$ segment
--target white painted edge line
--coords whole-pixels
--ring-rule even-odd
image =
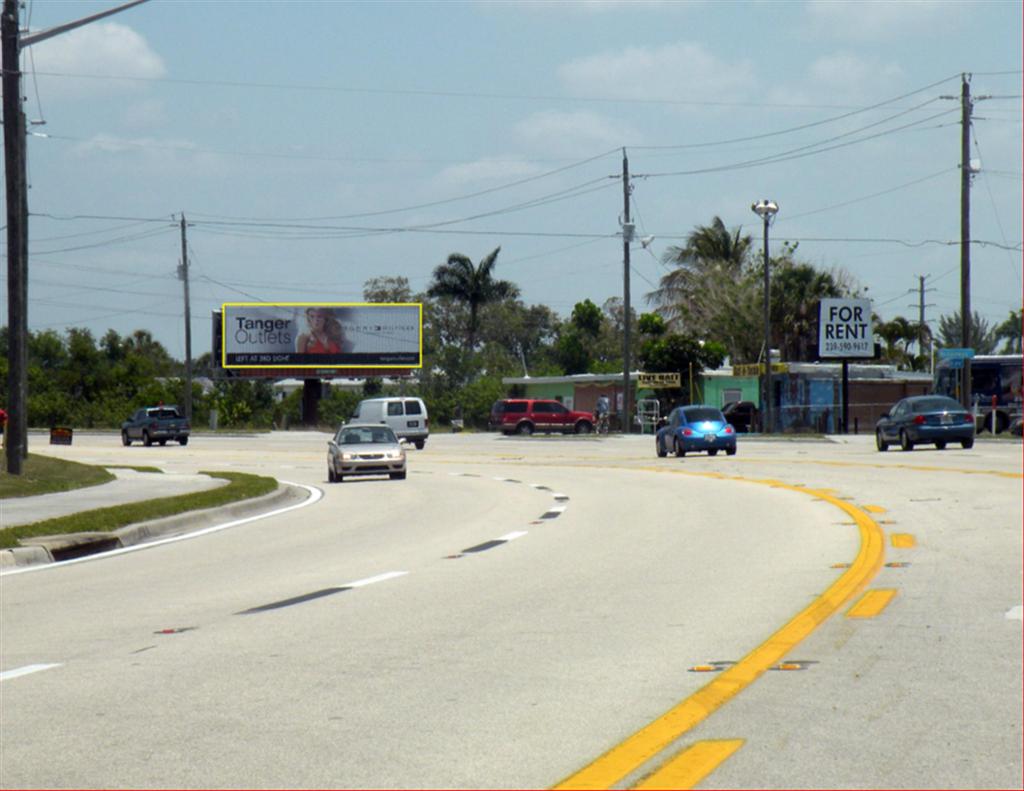
[[[410,572],[404,571],[393,571],[384,573],[360,580],[352,582],[346,583],[338,587],[355,588],[365,586],[404,576]]]
[[[0,682],[61,666],[62,663],[51,663],[49,664],[34,664],[6,671],[0,672]]]
[[[559,505],[555,506],[551,506],[546,513],[564,513],[567,509],[567,505]]]
[[[524,536],[528,534],[528,531],[515,531],[500,537],[496,540],[511,541]]]
[[[1024,606],[1020,605],[1013,607],[1005,613],[1005,618],[1008,620],[1019,620],[1024,621]]]
[[[314,504],[323,497],[323,491],[316,487],[281,480],[281,483],[305,489],[310,493],[310,498],[300,503],[278,509],[268,512],[178,535],[77,558],[49,563],[21,567],[0,573],[0,578],[20,574],[44,571],[48,569],[97,560],[127,553],[149,549],[163,545],[196,538],[266,518],[282,514]]]

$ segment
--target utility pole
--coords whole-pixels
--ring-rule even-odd
[[[186,231],[187,225],[184,213],[182,212],[180,225],[181,233],[181,264],[179,268],[179,276],[184,284],[185,350],[185,367],[186,379],[183,405],[186,419],[191,422],[192,418],[192,364],[191,341],[190,301],[189,292],[189,269]]]
[[[20,55],[22,50],[31,45],[142,3],[147,0],[132,0],[117,7],[39,32],[21,35],[18,0],[3,0],[3,10],[0,19],[0,55],[2,59],[3,115],[5,182],[7,211],[8,299],[8,392],[9,418],[5,440],[5,455],[8,474],[21,475],[27,451],[27,416],[28,398],[27,375],[28,246],[27,151],[26,128],[22,104]]]
[[[628,160],[625,147],[623,147],[622,175],[624,206],[622,224],[624,269],[623,300],[623,328],[624,332],[623,349],[623,391],[622,430],[623,434],[629,434],[631,427],[630,366],[631,368],[630,347],[630,334],[631,330],[630,313],[630,250],[634,229],[630,216],[630,191]]]
[[[962,74],[961,107],[962,111],[961,164],[961,347],[970,349],[971,339],[970,262],[970,190],[971,174],[970,151],[970,126],[972,109],[969,74]],[[971,405],[972,382],[971,369],[971,360],[968,358],[963,360],[962,379],[962,404],[969,409]]]
[[[925,282],[929,275],[918,276],[919,282],[919,287],[918,291],[919,299],[917,305],[919,314],[918,331],[918,350],[920,355],[924,355],[924,344],[927,327],[925,319],[925,308],[934,305],[925,303],[925,296],[926,292],[935,290],[925,288]],[[915,305],[910,305],[907,307],[915,307]]]

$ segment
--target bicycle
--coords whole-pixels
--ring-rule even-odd
[[[609,417],[607,413],[600,413],[597,417],[595,430],[597,434],[601,434],[608,435],[610,427],[609,422]]]

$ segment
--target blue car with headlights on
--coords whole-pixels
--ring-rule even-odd
[[[910,451],[917,444],[933,444],[939,450],[944,450],[948,442],[959,442],[964,449],[972,448],[974,442],[975,426],[974,416],[957,401],[950,397],[938,395],[910,396],[897,402],[876,424],[876,446],[879,451],[885,452],[891,444],[898,443],[903,451]]]
[[[712,457],[722,450],[728,455],[736,454],[736,431],[719,409],[706,405],[688,405],[674,408],[668,415],[665,424],[656,433],[656,452],[659,457],[666,457],[670,451],[681,458],[688,452],[706,452]]]

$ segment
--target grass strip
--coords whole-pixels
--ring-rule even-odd
[[[215,507],[264,495],[276,490],[278,483],[274,478],[243,473],[204,471],[200,474],[229,481],[227,485],[211,490],[91,510],[0,530],[0,549],[17,547],[21,538],[84,532],[108,532],[127,525],[175,515],[190,511]]]
[[[11,475],[6,473],[6,456],[0,453],[0,495],[0,499],[32,496],[73,490],[107,483],[114,480],[115,476],[103,468],[36,454],[30,454],[25,458],[21,475]]]

